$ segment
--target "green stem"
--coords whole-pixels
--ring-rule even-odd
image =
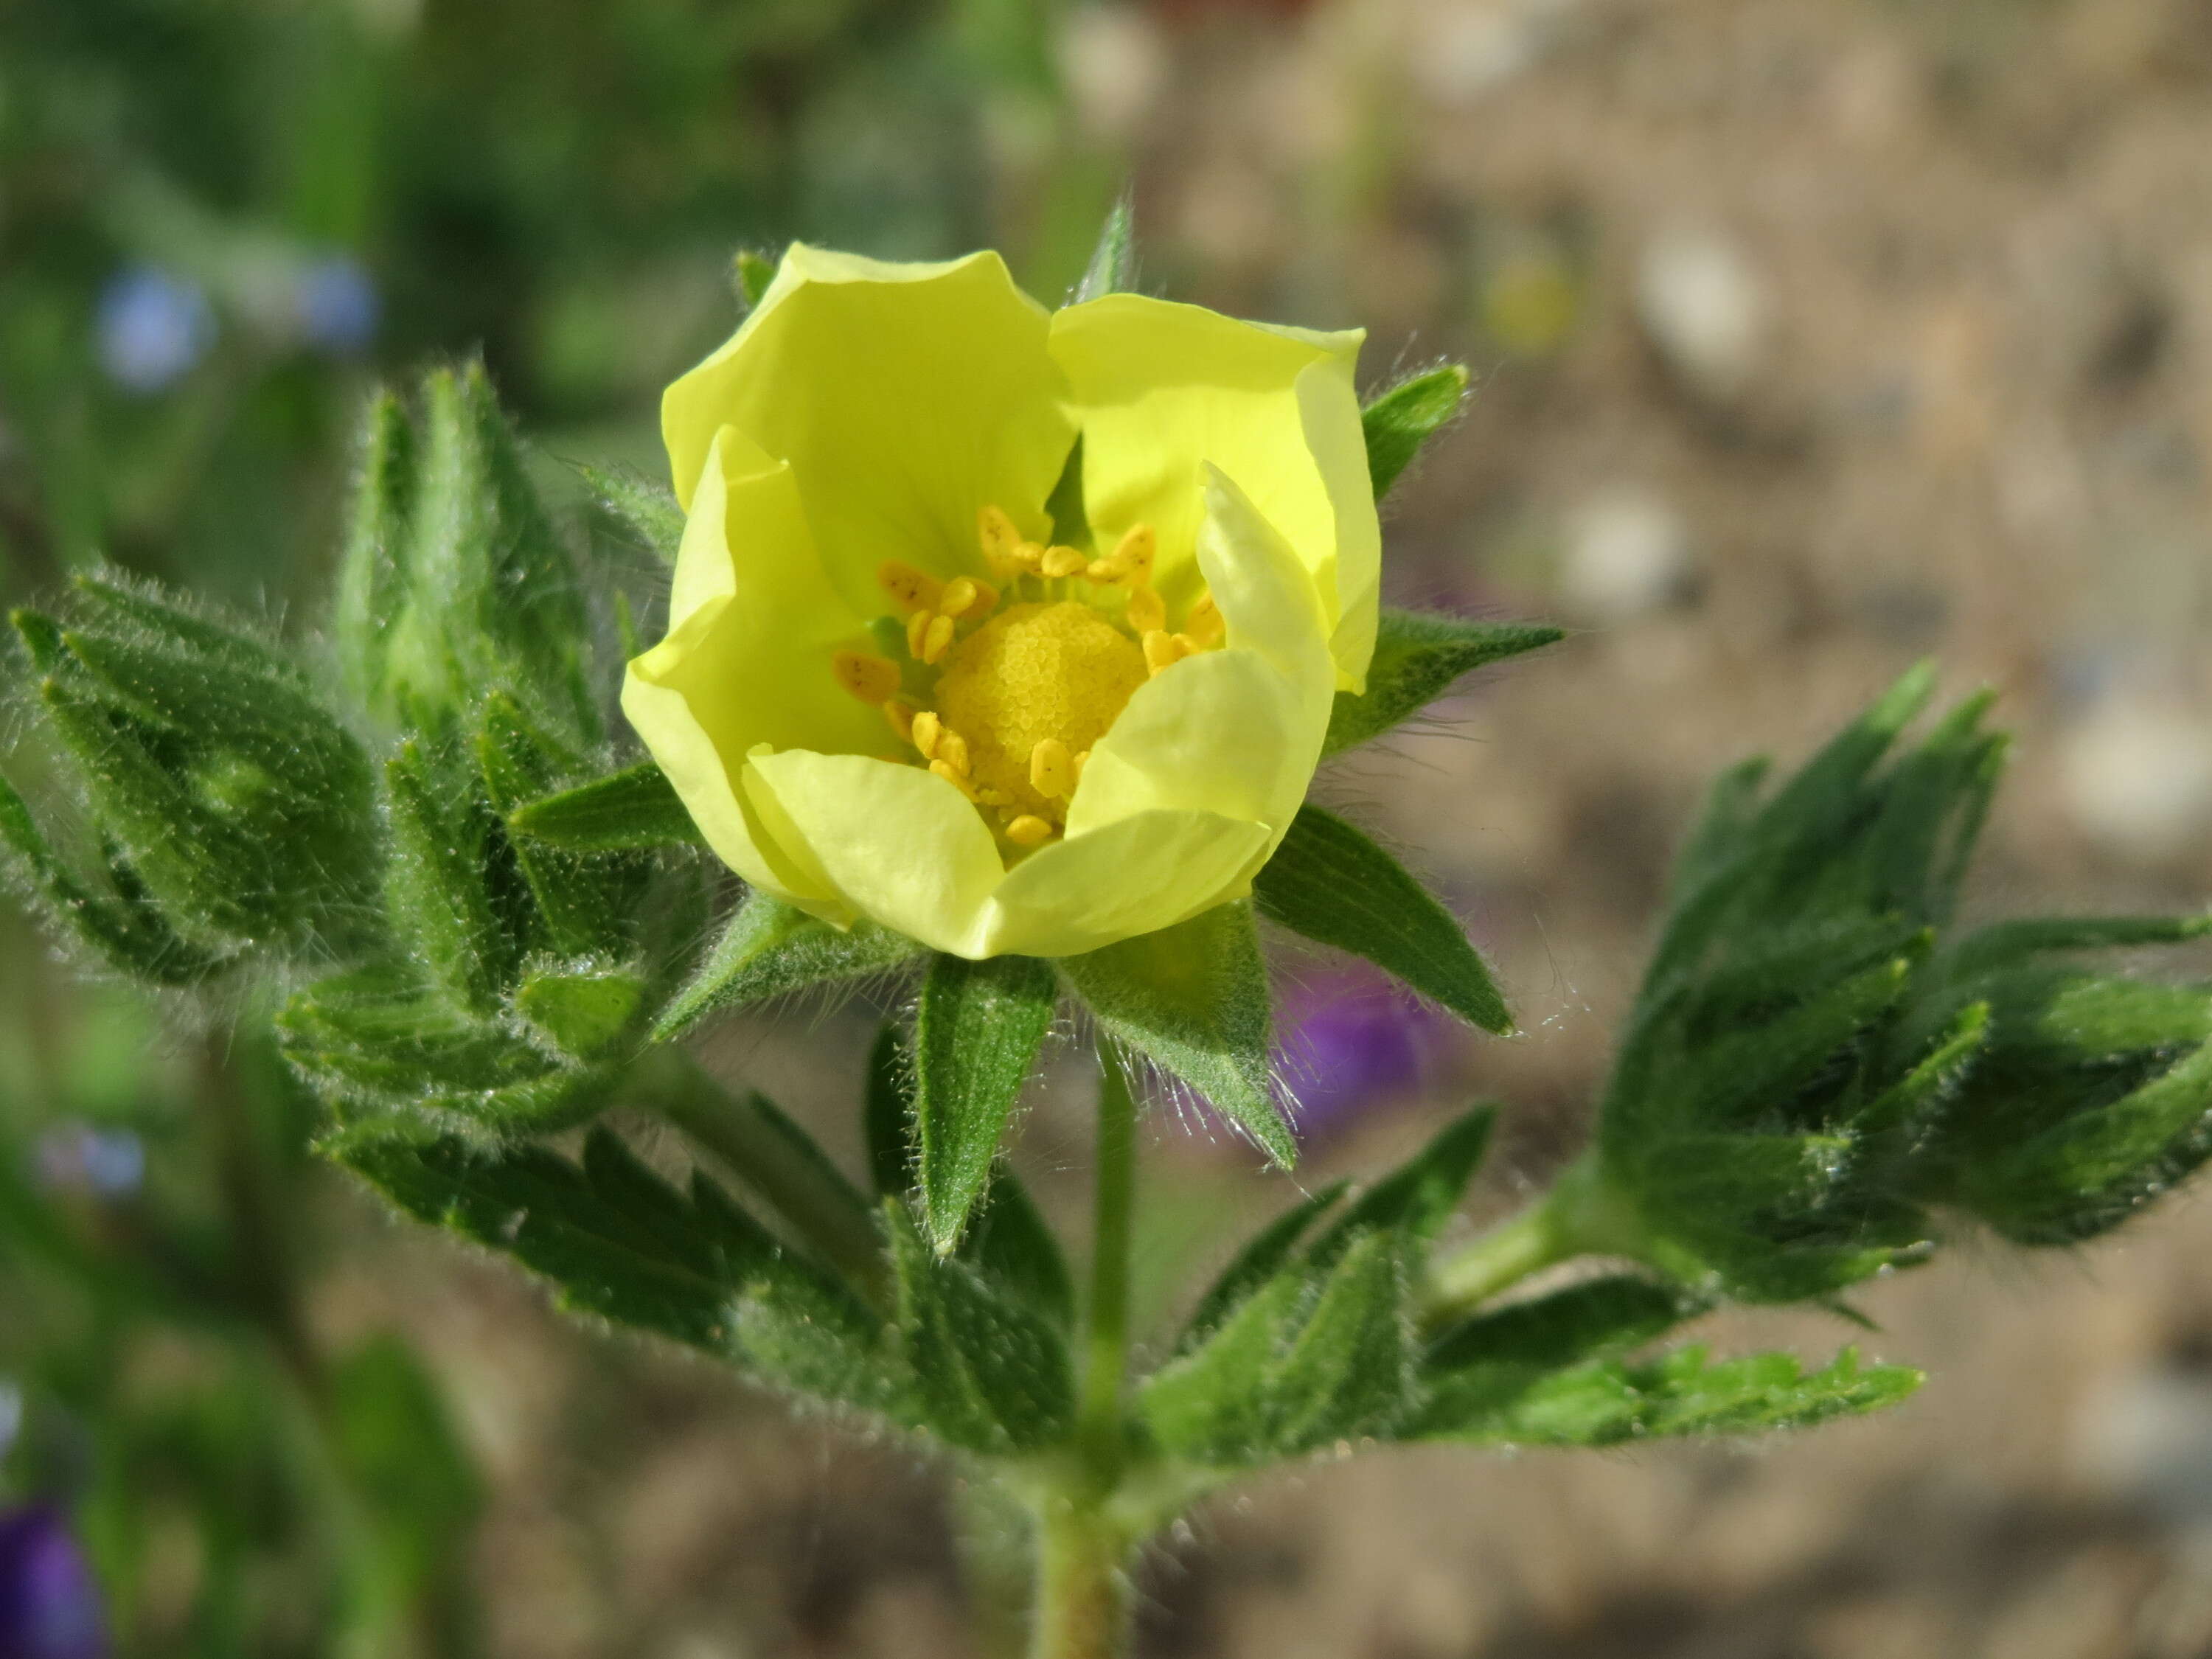
[[[839,1173],[785,1133],[754,1097],[733,1095],[672,1047],[652,1049],[638,1064],[633,1077],[642,1100],[739,1176],[757,1200],[780,1217],[794,1234],[871,1300],[887,1306],[890,1293],[886,1257],[874,1213],[862,1197]]]
[[[1594,1157],[1586,1157],[1566,1169],[1544,1198],[1455,1252],[1433,1261],[1420,1317],[1425,1327],[1432,1331],[1465,1317],[1510,1285],[1545,1268],[1584,1254],[1633,1255],[1636,1236],[1632,1218],[1621,1213],[1620,1200],[1607,1188]]]
[[[1125,1650],[1128,1612],[1125,1564],[1133,1540],[1114,1502],[1127,1470],[1128,1455],[1125,1398],[1128,1352],[1129,1265],[1136,1170],[1136,1109],[1126,1073],[1113,1052],[1102,1045],[1092,1251],[1074,1455],[1039,1495],[1037,1504],[1037,1602],[1032,1659],[1113,1659]]]

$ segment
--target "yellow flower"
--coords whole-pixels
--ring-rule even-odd
[[[1246,893],[1304,799],[1338,688],[1361,690],[1376,628],[1379,537],[1352,378],[1360,337],[1246,324],[1192,307],[1118,294],[1049,313],[1016,288],[995,253],[939,264],[892,264],[794,246],[761,303],[727,343],[667,391],[663,429],[686,520],[665,639],[630,664],[623,706],[716,852],[749,882],[838,926],[864,916],[957,956],[1073,955],[1161,928]]]

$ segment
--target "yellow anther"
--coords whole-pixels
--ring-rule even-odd
[[[894,698],[882,703],[882,710],[893,730],[902,741],[912,742],[916,713],[913,707],[901,700]]]
[[[962,576],[954,578],[945,585],[937,608],[943,615],[957,618],[981,616],[995,608],[999,595],[993,587],[971,577]]]
[[[985,506],[978,514],[979,540],[981,552],[994,573],[1003,577],[1019,567],[1017,553],[1024,540],[1008,514],[997,506]]]
[[[1090,562],[1079,550],[1065,545],[1053,545],[1043,551],[1041,561],[1042,574],[1053,578],[1064,578],[1082,574],[1087,570]]]
[[[1140,586],[1131,591],[1125,615],[1129,625],[1141,635],[1164,628],[1166,617],[1164,605],[1158,592],[1148,586]]]
[[[1010,570],[1012,574],[1034,574],[1041,568],[1045,551],[1043,545],[1035,542],[1025,541],[1019,544],[1010,555]]]
[[[1052,824],[1044,818],[1030,814],[1024,814],[1015,817],[1006,825],[1006,835],[1007,839],[1023,847],[1036,847],[1051,839],[1054,832]]]
[[[873,654],[842,648],[832,653],[832,672],[839,684],[854,696],[870,703],[881,703],[898,689],[902,675],[894,663]]]
[[[1037,793],[1055,799],[1066,797],[1072,790],[1074,780],[1073,759],[1066,744],[1060,739],[1048,738],[1034,744],[1029,760],[1029,780]]]
[[[944,728],[939,716],[934,711],[922,710],[915,714],[910,723],[910,740],[925,759],[933,759],[936,757]]]
[[[1177,632],[1172,636],[1179,649],[1181,655],[1187,656],[1199,653],[1206,648],[1204,643],[1194,638],[1188,632]]]
[[[957,732],[948,727],[940,727],[933,757],[945,762],[963,776],[968,776],[971,770],[969,750],[966,740]]]
[[[1188,616],[1183,632],[1200,647],[1218,643],[1225,635],[1226,623],[1208,592],[1194,604]]]
[[[936,611],[943,585],[923,571],[898,560],[886,559],[878,565],[877,575],[878,584],[902,611],[908,612]]]
[[[1074,780],[1079,785],[1084,771],[1091,753],[1088,749],[1074,753],[1072,757],[1072,769]]]
[[[973,802],[975,799],[975,792],[968,779],[943,759],[936,759],[930,762],[929,769],[931,773],[953,785],[964,798]]]
[[[939,615],[929,618],[919,656],[925,664],[934,665],[939,661],[952,644],[954,634],[954,621],[951,616]]]
[[[1149,673],[1155,676],[1181,659],[1187,653],[1182,639],[1159,629],[1147,631],[1143,636],[1141,645]]]
[[[908,617],[906,624],[906,635],[909,654],[917,660],[921,660],[927,631],[933,617],[929,611],[919,611]]]
[[[1089,565],[1089,574],[1093,581],[1142,587],[1150,581],[1157,553],[1157,538],[1151,526],[1139,524],[1125,533],[1110,553]]]

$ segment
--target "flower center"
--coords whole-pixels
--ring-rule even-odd
[[[1135,526],[1104,557],[1023,540],[1004,512],[987,507],[979,516],[980,551],[997,583],[966,574],[942,581],[895,559],[880,566],[878,580],[896,611],[874,625],[884,654],[843,649],[833,653],[833,674],[851,694],[878,705],[921,763],[975,804],[1004,841],[1017,849],[1035,848],[1060,834],[1085,761],[1139,685],[1186,656],[1221,644],[1226,629],[1209,595],[1200,595],[1178,632],[1167,631],[1165,606],[1151,584],[1156,544],[1149,526]]]

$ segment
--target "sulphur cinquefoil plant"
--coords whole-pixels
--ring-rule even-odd
[[[585,571],[476,368],[442,369],[368,409],[338,592],[322,641],[293,648],[120,576],[84,577],[54,615],[16,615],[46,748],[41,805],[0,793],[0,835],[19,885],[80,958],[233,1020],[264,1020],[327,1114],[319,1146],[404,1212],[519,1261],[577,1314],[690,1346],[791,1397],[934,1447],[1030,1516],[1037,1659],[1101,1659],[1127,1642],[1127,1575],[1146,1540],[1218,1486],[1316,1453],[1405,1441],[1569,1448],[1798,1426],[1898,1401],[1918,1379],[1899,1366],[1664,1346],[1679,1327],[1725,1302],[1826,1304],[1977,1224],[2024,1246],[2071,1244],[2117,1225],[2212,1154],[2212,990],[2107,972],[2098,953],[2188,939],[2202,920],[2033,920],[1959,929],[1955,896],[2003,757],[1977,699],[1908,736],[1933,693],[1917,671],[1790,778],[1732,770],[1687,842],[1588,1148],[1523,1214],[1468,1241],[1450,1226],[1488,1140],[1491,1108],[1471,1109],[1401,1170],[1302,1197],[1184,1301],[1174,1328],[1133,1331],[1127,1287],[1141,1101],[1188,1091],[1287,1166],[1293,1103],[1273,1073],[1261,922],[1370,960],[1475,1028],[1511,1029],[1500,994],[1449,913],[1353,823],[1304,800],[1326,757],[1389,733],[1469,671],[1555,641],[1556,629],[1382,608],[1376,501],[1467,394],[1464,370],[1435,368],[1359,401],[1359,337],[1256,325],[1127,291],[1127,220],[1118,217],[1072,303],[1052,312],[1017,290],[996,256],[895,265],[806,248],[739,264],[750,313],[726,344],[668,391],[663,418],[674,487],[591,473],[597,506],[672,569],[657,639]],[[760,1094],[727,1090],[686,1057],[682,1039],[729,1011],[863,981],[901,988],[867,1073],[865,1168],[842,1169]],[[1049,1042],[1096,1048],[1096,1197],[1081,1274],[1002,1155],[1017,1103]],[[615,1105],[673,1122],[699,1158],[678,1187],[595,1117]]]

